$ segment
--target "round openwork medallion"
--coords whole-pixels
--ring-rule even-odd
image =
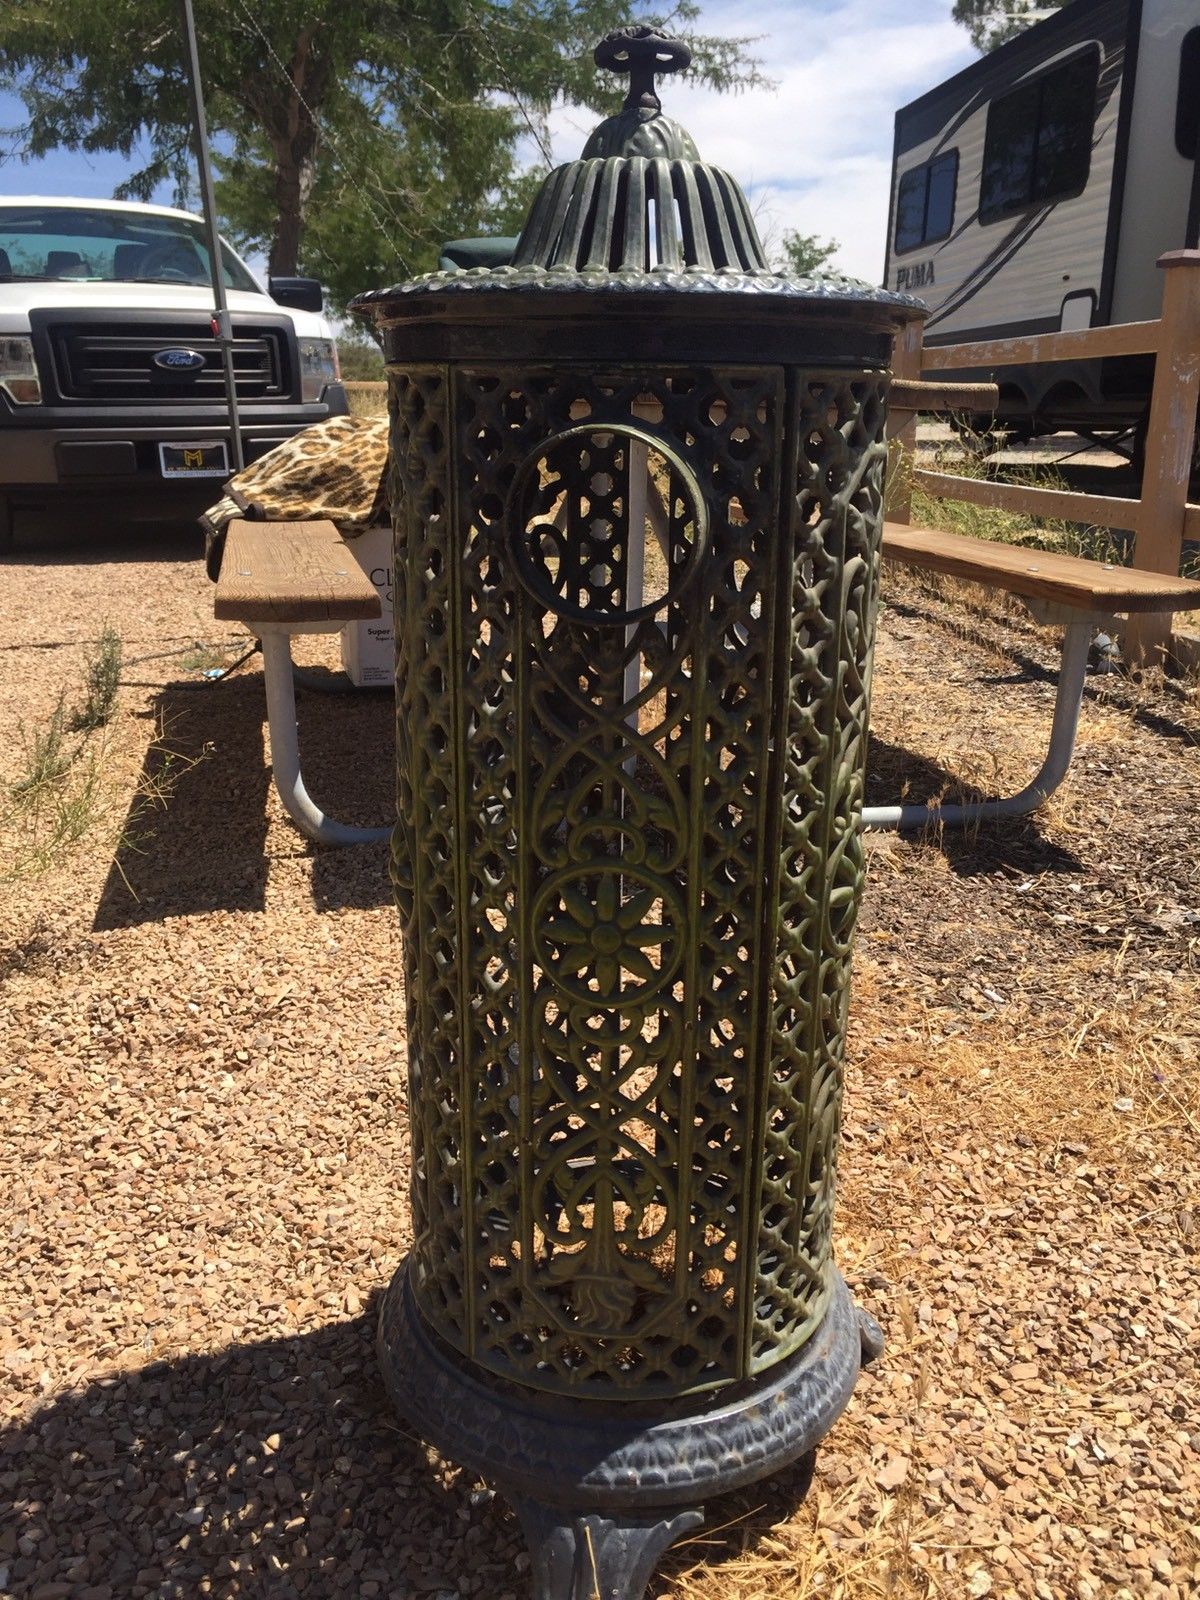
[[[641,1005],[673,978],[682,956],[681,925],[684,915],[674,886],[659,876],[614,861],[570,869],[554,875],[543,885],[533,909],[537,959],[552,983],[577,1002],[615,1009]]]
[[[694,575],[708,533],[704,500],[692,471],[672,448],[647,431],[627,425],[595,423],[571,428],[546,441],[528,456],[516,474],[509,504],[510,541],[518,575],[524,587],[541,606],[561,617],[591,624],[628,625],[654,616],[680,597]]]

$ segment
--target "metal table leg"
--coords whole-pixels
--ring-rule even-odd
[[[960,827],[971,823],[1028,814],[1042,804],[1060,785],[1072,760],[1086,675],[1088,655],[1096,620],[1090,616],[1066,623],[1049,748],[1041,768],[1031,782],[1018,793],[1009,797],[962,804],[913,804],[864,806],[861,818],[865,827],[873,829],[918,829],[933,823],[946,827]]]
[[[327,816],[311,799],[301,777],[292,663],[289,632],[271,629],[261,631],[270,749],[274,784],[285,809],[303,833],[316,842],[331,846],[342,846],[376,841],[391,836],[391,827],[361,828],[347,825]]]

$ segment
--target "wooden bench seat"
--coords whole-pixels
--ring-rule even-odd
[[[1054,553],[942,531],[889,522],[884,527],[883,555],[902,564],[945,574],[1032,599],[1108,617],[1138,613],[1157,613],[1193,609],[1200,604],[1200,582]]]
[[[220,620],[270,624],[314,624],[308,631],[338,631],[345,621],[375,619],[382,614],[378,593],[331,521],[255,522],[239,519],[229,523],[214,604],[214,616]],[[314,625],[335,622],[335,627],[319,628]]]
[[[305,834],[322,844],[345,845],[387,837],[391,829],[353,827],[326,816],[308,795],[300,770],[291,643],[294,634],[339,632],[346,622],[380,618],[382,609],[378,593],[332,521],[254,522],[238,519],[229,524],[214,601],[214,616],[219,620],[239,622],[256,635],[262,647],[273,780],[285,809]]]
[[[1200,607],[1200,581],[1154,573],[889,521],[883,529],[883,557],[912,568],[940,573],[1019,596],[1039,621],[1064,625],[1063,649],[1048,753],[1037,775],[1017,795],[971,803],[868,806],[863,811],[864,825],[873,828],[919,828],[935,821],[945,827],[1027,813],[1039,806],[1062,783],[1073,753],[1091,643],[1097,629],[1119,615],[1166,613]]]

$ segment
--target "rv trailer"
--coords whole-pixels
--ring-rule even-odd
[[[1162,302],[1158,256],[1200,241],[1200,183],[1196,138],[1200,124],[1200,0],[1075,0],[897,112],[884,284],[919,294],[931,307],[924,344],[932,346],[1156,319]],[[1153,357],[1134,356],[985,370],[974,375],[1000,384],[999,422],[1022,437],[1069,428],[1097,438],[1134,432],[1139,453],[1148,413]]]

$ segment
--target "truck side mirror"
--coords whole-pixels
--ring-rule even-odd
[[[268,290],[271,298],[280,305],[292,309],[320,313],[323,309],[323,291],[319,280],[301,277],[270,277],[268,281]]]

